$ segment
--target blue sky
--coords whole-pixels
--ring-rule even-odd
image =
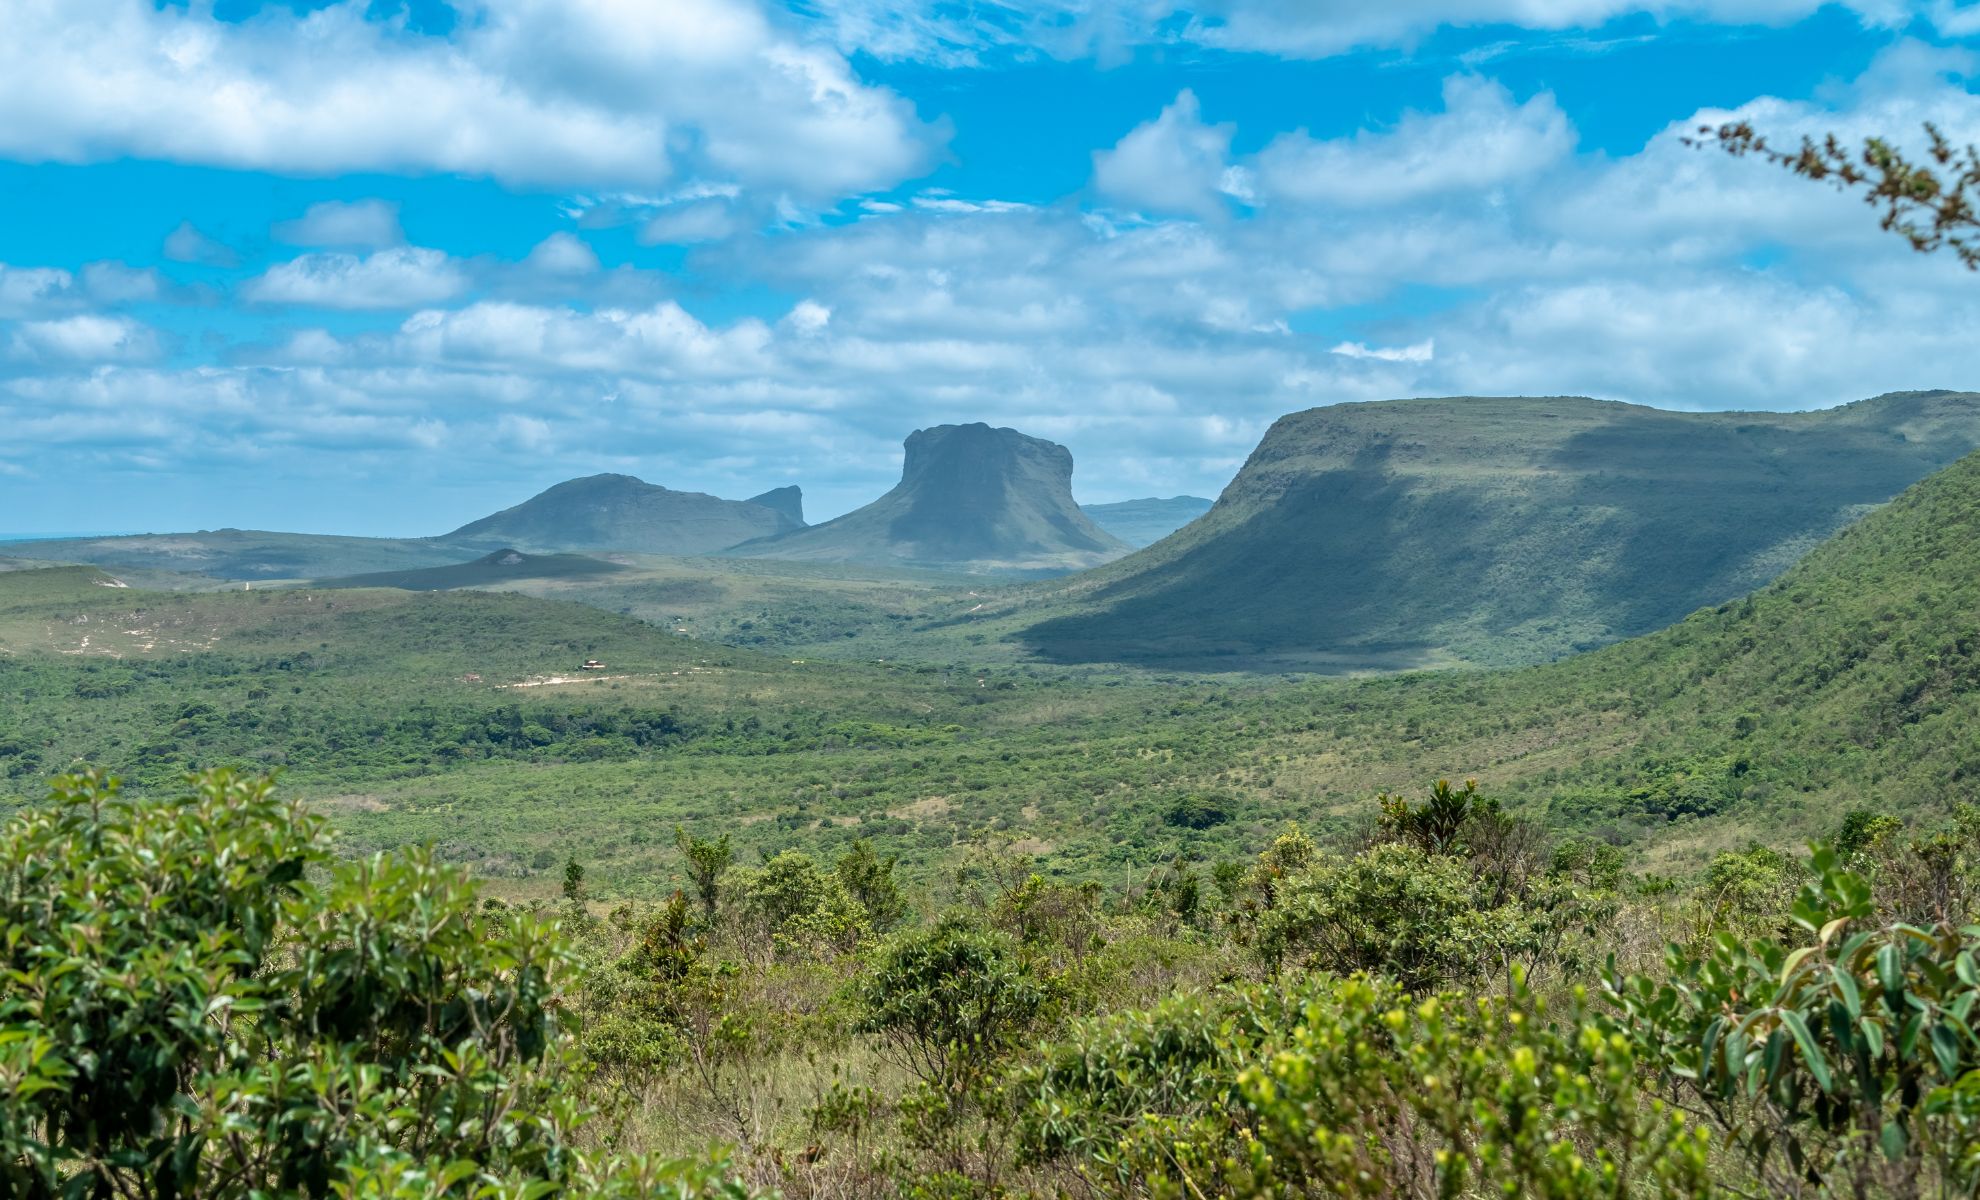
[[[905,433],[940,421],[989,420],[1067,443],[1082,500],[1217,492],[1277,415],[1325,403],[1427,394],[1586,394],[1676,408],[1813,409],[1913,386],[1980,388],[1980,278],[1881,236],[1860,203],[1679,142],[1695,125],[1740,114],[1781,139],[1832,130],[1913,140],[1928,119],[1960,141],[1980,140],[1980,4],[1935,0],[1702,0],[1644,5],[1621,0],[936,0],[479,0],[352,3],[13,0],[0,61],[0,528],[16,531],[254,527],[383,534],[436,534],[572,475],[608,470],[734,498],[796,482],[816,519],[855,507],[892,485]]]

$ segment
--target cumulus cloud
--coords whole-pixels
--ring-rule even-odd
[[[1572,152],[1576,134],[1552,95],[1543,92],[1520,104],[1500,83],[1462,74],[1443,81],[1444,112],[1437,114],[1408,113],[1390,130],[1360,132],[1345,138],[1318,141],[1302,131],[1277,138],[1258,156],[1257,171],[1262,191],[1274,199],[1356,205],[1383,205],[1446,192],[1488,189],[1534,176]]]
[[[558,307],[487,301],[454,311],[428,310],[408,318],[395,338],[374,344],[373,353],[425,363],[463,365],[490,364],[560,372],[605,372],[666,377],[731,378],[767,368],[762,356],[771,334],[761,322],[747,319],[725,330],[713,330],[670,300],[642,310],[607,309],[586,313]]]
[[[571,233],[559,230],[537,244],[524,261],[524,265],[533,270],[553,276],[576,277],[588,275],[598,271],[600,264],[597,255],[588,244]]]
[[[13,328],[10,341],[13,358],[38,363],[82,363],[95,364],[146,360],[155,356],[159,348],[155,333],[131,319],[94,314],[79,314],[59,319],[23,322]]]
[[[1215,218],[1228,210],[1227,154],[1236,127],[1230,123],[1211,125],[1202,121],[1199,102],[1192,90],[1185,89],[1153,120],[1133,129],[1111,149],[1094,153],[1094,184],[1108,198],[1153,213]]]
[[[74,297],[75,278],[69,271],[43,267],[22,267],[0,264],[0,318],[18,317],[47,312],[68,304]]]
[[[163,245],[163,253],[168,260],[214,267],[231,267],[237,265],[238,257],[232,249],[198,229],[189,219],[181,222],[167,237]]]
[[[315,253],[275,266],[243,287],[245,298],[259,303],[357,310],[417,307],[456,298],[468,289],[468,274],[442,251],[420,247],[398,247],[362,257],[346,253]]]
[[[1343,342],[1331,348],[1330,353],[1352,359],[1399,363],[1428,363],[1435,358],[1435,339],[1427,339],[1421,342],[1401,347],[1373,347],[1361,342]]]
[[[398,219],[399,206],[382,200],[369,199],[353,202],[326,201],[311,205],[301,217],[276,224],[270,232],[277,240],[296,245],[315,247],[351,247],[375,249],[398,245],[405,239]]]
[[[654,185],[686,169],[704,170],[754,187],[826,199],[892,184],[921,171],[942,139],[897,94],[861,83],[842,54],[782,34],[754,0],[463,0],[452,38],[420,36],[368,18],[362,0],[340,0],[298,16],[276,6],[247,21],[220,21],[207,5],[156,5],[147,0],[14,0],[0,51],[0,153],[19,159],[91,162],[129,156],[262,170],[450,172],[553,186]]]

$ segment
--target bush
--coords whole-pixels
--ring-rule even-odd
[[[984,930],[951,918],[930,929],[901,934],[878,950],[867,978],[858,988],[859,1031],[877,1035],[884,1052],[923,1082],[952,1093],[977,1080],[1039,1022],[1056,988],[1036,973],[1016,941],[1002,932]]]
[[[321,821],[273,797],[269,783],[213,771],[178,798],[126,800],[115,781],[95,773],[58,779],[48,804],[17,815],[0,834],[0,971],[0,1195],[232,1198],[265,1195],[461,1196],[561,1189],[611,1191],[629,1179],[669,1177],[698,1196],[729,1185],[672,1164],[587,1162],[570,1141],[586,1113],[570,1090],[575,1059],[556,1010],[571,959],[555,928],[522,911],[478,909],[473,886],[424,852],[331,863]]]

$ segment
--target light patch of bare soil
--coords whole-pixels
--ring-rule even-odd
[[[898,819],[929,819],[942,816],[952,811],[953,806],[948,797],[934,796],[921,799],[888,811],[889,816]]]
[[[389,811],[389,807],[379,796],[364,794],[347,794],[317,798],[309,802],[317,810],[334,813],[348,813],[352,812],[379,813]]]

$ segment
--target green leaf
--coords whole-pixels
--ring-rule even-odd
[[[1908,1138],[1902,1126],[1895,1119],[1884,1123],[1880,1139],[1881,1148],[1887,1160],[1894,1162],[1904,1157],[1907,1148]]]
[[[1955,1078],[1958,1072],[1959,1058],[1959,1044],[1957,1036],[1951,1027],[1945,1024],[1934,1024],[1930,1031],[1931,1048],[1943,1074],[1949,1079]]]
[[[1782,1010],[1781,1019],[1792,1035],[1812,1076],[1819,1087],[1825,1092],[1830,1091],[1831,1077],[1826,1059],[1802,1015],[1795,1010]]]

